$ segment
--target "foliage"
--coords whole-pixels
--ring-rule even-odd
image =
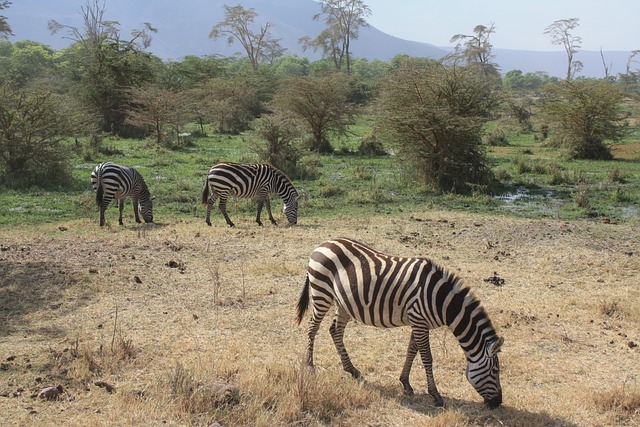
[[[486,184],[489,180],[490,173],[481,144],[483,126],[496,105],[497,99],[491,83],[477,67],[447,67],[440,63],[420,69],[409,64],[396,70],[386,81],[383,87],[379,107],[379,119],[378,128],[385,131],[388,140],[394,142],[405,164],[413,166],[420,181],[446,191],[467,191],[472,184]]]
[[[34,85],[39,79],[43,79],[49,75],[54,68],[55,60],[55,51],[48,46],[40,43],[26,40],[17,42],[13,44],[6,41],[0,41],[1,50],[7,54],[0,54],[0,83],[4,85],[10,85],[14,87],[25,87],[29,85]]]
[[[250,27],[258,16],[253,8],[247,9],[240,5],[234,6],[229,6],[225,5],[225,19],[221,22],[215,25],[210,33],[209,38],[214,39],[222,37],[227,37],[228,44],[238,41],[243,47],[252,66],[253,70],[257,70],[260,64],[265,61],[271,62],[283,55],[285,50],[279,45],[279,40],[272,37],[269,29],[274,25],[268,21],[258,32],[251,31]]]
[[[355,107],[348,100],[350,92],[350,79],[341,74],[336,73],[321,77],[295,77],[288,79],[274,99],[274,104],[280,109],[290,113],[302,120],[311,136],[310,146],[312,151],[323,153],[329,152],[333,149],[329,141],[329,135],[346,135],[347,127],[354,122]]]
[[[553,134],[553,139],[556,144],[567,149],[570,158],[581,159],[612,159],[612,152],[606,141],[618,142],[626,135],[627,127],[626,121],[627,113],[622,110],[621,105],[623,98],[621,92],[615,84],[602,80],[581,80],[577,81],[564,81],[545,87],[544,96],[541,106],[543,117],[549,125]]]
[[[79,130],[80,124],[74,121],[74,114],[64,107],[68,104],[59,96],[46,91],[16,90],[0,87],[0,164],[1,178],[4,184],[12,188],[21,188],[37,185],[44,187],[68,184],[70,177],[70,164],[68,150],[63,141],[68,136]]]

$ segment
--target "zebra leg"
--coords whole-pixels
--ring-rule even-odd
[[[123,214],[124,202],[124,198],[120,198],[118,199],[119,215],[119,225],[123,225]]]
[[[272,214],[269,197],[268,198],[268,194],[267,197],[265,201],[266,206],[269,217],[270,220],[273,225],[277,225],[277,223],[275,219]]]
[[[306,356],[306,362],[308,367],[313,369],[313,357],[314,345],[315,337],[319,329],[319,327],[326,314],[330,308],[331,305],[319,305],[314,303],[313,311],[312,315],[309,320],[308,329],[308,340]]]
[[[220,195],[220,197],[219,208],[223,215],[227,223],[230,227],[234,227],[235,225],[230,219],[228,215],[226,210],[227,194],[222,194],[224,195]]]
[[[261,221],[261,213],[263,205],[263,201],[262,197],[259,197],[258,201],[257,210],[256,223],[260,226],[264,225],[263,224]]]
[[[105,222],[105,211],[108,204],[101,203],[99,207],[100,215],[100,225],[101,227],[104,226]]]
[[[331,335],[345,371],[350,373],[355,380],[361,378],[361,373],[353,366],[343,342],[344,331],[347,324],[350,319],[350,317],[344,309],[338,306],[330,330]]]
[[[412,396],[414,393],[414,391],[410,384],[409,379],[410,373],[414,359],[418,352],[418,349],[413,332],[412,331],[406,355],[405,363],[400,376],[400,382],[402,383],[405,395]]]
[[[438,391],[436,386],[432,368],[432,356],[430,348],[429,335],[429,329],[422,327],[414,327],[412,333],[415,339],[415,343],[420,353],[422,362],[425,369],[427,380],[428,392],[434,400],[436,406],[444,406],[444,400]]]
[[[211,211],[215,203],[215,193],[211,190],[211,194],[207,201],[206,222],[208,226],[212,226],[211,220],[210,219]],[[208,183],[205,185],[209,185]]]
[[[132,196],[133,209],[136,223],[141,223],[142,221],[140,220],[139,213],[139,201],[138,197]]]

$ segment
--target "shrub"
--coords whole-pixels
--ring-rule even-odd
[[[413,171],[414,176],[424,184],[430,185],[444,191],[465,192],[470,190],[470,184],[485,184],[492,178],[482,143],[483,127],[496,107],[498,101],[494,81],[474,66],[448,66],[435,61],[424,66],[418,66],[409,62],[398,67],[383,84],[378,106],[378,121],[377,126],[389,141],[394,141],[398,155],[403,161],[403,167]]]
[[[626,135],[627,129],[625,121],[627,114],[621,108],[623,97],[619,88],[612,83],[601,80],[581,80],[579,81],[562,81],[546,87],[543,100],[541,106],[542,114],[551,128],[554,145],[566,148],[570,158],[579,159],[594,159],[607,160],[613,158],[608,141],[617,142]]]

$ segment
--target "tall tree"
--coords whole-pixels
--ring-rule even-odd
[[[271,62],[276,58],[283,55],[285,49],[280,46],[279,39],[272,38],[270,31],[273,24],[269,22],[259,28],[259,32],[255,32],[250,28],[257,16],[256,11],[252,8],[246,9],[240,5],[232,7],[225,5],[225,19],[214,26],[208,37],[215,40],[221,37],[227,37],[227,42],[229,45],[236,41],[240,43],[244,49],[251,64],[253,69],[257,70],[260,64],[265,61]]]
[[[121,39],[118,21],[105,20],[105,5],[98,0],[87,1],[86,5],[80,9],[84,24],[82,28],[63,24],[51,19],[48,24],[49,30],[54,34],[64,29],[67,33],[66,38],[75,42],[69,51],[81,92],[85,99],[102,117],[102,131],[122,134],[127,132],[125,121],[127,101],[126,88],[139,86],[153,78],[150,55],[143,51],[152,43],[150,33],[157,32],[149,23],[145,23],[142,29],[133,29],[130,39]]]
[[[8,36],[12,35],[12,31],[10,26],[8,23],[7,17],[0,15],[0,39],[5,38],[5,40]],[[0,10],[7,9],[11,5],[11,1],[5,0],[0,0]]]
[[[567,55],[567,65],[566,80],[570,80],[574,77],[575,73],[581,71],[583,65],[581,61],[574,60],[574,57],[581,45],[582,40],[581,37],[572,35],[572,31],[576,29],[579,25],[579,18],[570,18],[555,21],[550,25],[545,28],[544,34],[551,35],[552,45],[562,45]]]
[[[360,0],[320,0],[321,12],[312,17],[316,21],[325,16],[326,29],[319,34],[315,39],[304,37],[300,39],[304,49],[311,48],[315,51],[322,49],[324,57],[332,59],[337,70],[342,70],[345,66],[347,73],[351,73],[351,41],[358,38],[360,27],[367,26],[366,18],[372,14],[370,8]]]
[[[492,52],[493,45],[490,42],[490,37],[495,31],[495,26],[493,23],[488,27],[481,25],[477,25],[473,30],[473,35],[458,34],[453,36],[449,42],[457,44],[452,55],[456,59],[461,59],[463,63],[476,65],[480,67],[486,75],[498,75],[497,65],[493,62],[494,56]]]

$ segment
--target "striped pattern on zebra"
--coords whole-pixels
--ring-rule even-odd
[[[225,162],[214,165],[209,172],[202,193],[202,203],[207,205],[206,223],[211,227],[210,215],[217,196],[219,200],[219,207],[228,225],[234,228],[234,224],[230,219],[226,210],[226,202],[230,193],[242,198],[258,197],[258,205],[256,221],[261,227],[261,213],[263,205],[266,205],[270,221],[275,225],[277,224],[272,214],[269,197],[270,193],[277,193],[282,199],[284,203],[283,211],[290,225],[295,225],[297,221],[298,193],[289,179],[283,172],[268,164],[242,164]]]
[[[466,377],[490,409],[497,407],[502,403],[502,391],[500,383],[498,354],[504,339],[498,336],[489,318],[477,299],[459,278],[425,258],[398,257],[386,255],[354,240],[340,238],[325,242],[313,251],[309,260],[307,277],[297,305],[297,323],[301,322],[311,300],[312,314],[309,320],[306,360],[309,367],[313,367],[314,340],[320,324],[335,301],[336,309],[330,332],[344,369],[358,379],[362,374],[353,366],[343,342],[344,331],[348,321],[352,318],[365,324],[383,328],[410,326],[412,331],[404,365],[400,377],[405,394],[412,395],[413,390],[409,382],[409,374],[415,357],[419,351],[426,372],[428,392],[439,407],[445,402],[439,393],[434,380],[429,339],[429,330],[447,325],[460,343],[467,360]]]
[[[153,213],[152,198],[148,188],[141,174],[133,168],[128,166],[122,166],[109,162],[105,162],[96,166],[91,174],[91,178],[94,191],[96,191],[96,201],[100,209],[100,226],[105,225],[105,211],[112,199],[117,198],[119,207],[119,224],[123,225],[122,217],[125,198],[129,196],[132,198],[133,208],[136,222],[141,223],[139,212],[146,223],[153,223]]]

